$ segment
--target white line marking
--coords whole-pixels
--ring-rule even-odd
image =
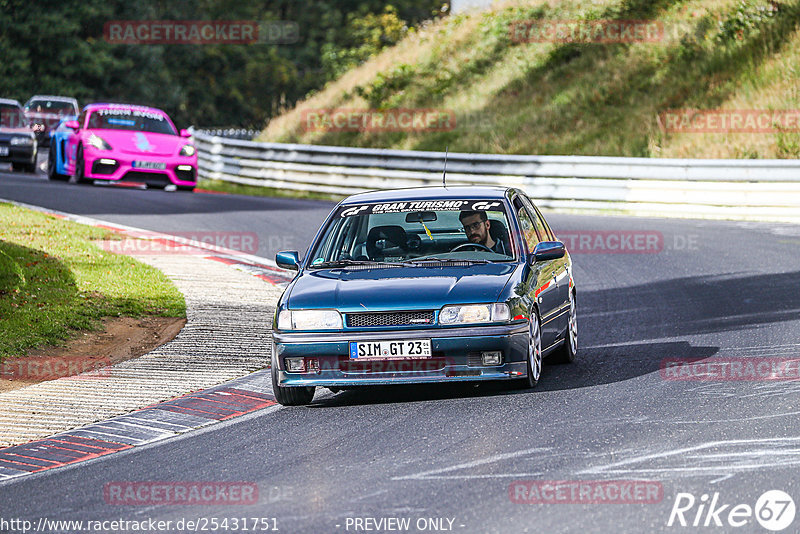
[[[707,442],[699,445],[639,456],[583,470],[578,474],[589,474],[656,473],[695,472],[699,473],[714,472],[733,475],[736,471],[785,466],[800,464],[800,454],[794,449],[785,450],[777,449],[790,458],[764,463],[764,457],[776,457],[776,449],[764,448],[741,452],[732,452],[728,454],[708,454],[701,452],[704,450],[730,446],[745,445],[779,446],[784,443],[788,445],[800,442],[800,437],[782,438],[749,439]],[[740,456],[761,460],[755,463],[735,463],[727,462],[720,465],[683,467],[679,466],[658,468],[640,467],[633,467],[632,464],[642,463],[652,460],[660,460],[681,455],[684,460],[688,458],[699,460],[725,459]]]
[[[714,479],[710,481],[709,480],[709,484],[715,484],[723,481],[733,477],[734,475],[730,473]]]
[[[479,479],[502,478],[512,478],[535,477],[543,476],[544,472],[538,472],[536,473],[508,473],[496,474],[474,475],[448,475],[424,477],[419,480],[462,480]]]
[[[431,470],[409,475],[394,477],[390,480],[407,480],[433,478],[439,474],[463,469],[467,469],[500,461],[527,455],[537,452],[545,452],[550,450],[550,448],[533,448],[525,450],[500,454],[481,459],[468,462],[449,467]]]

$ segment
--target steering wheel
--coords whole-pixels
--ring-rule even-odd
[[[484,245],[470,242],[471,243],[465,243],[457,246],[450,250],[450,252],[456,252],[462,249],[465,249],[469,247],[474,247],[478,250],[482,250],[490,252],[494,252],[489,248]]]

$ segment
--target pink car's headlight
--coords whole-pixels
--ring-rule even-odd
[[[191,144],[187,144],[182,147],[179,153],[180,156],[185,156],[190,157],[194,155],[196,151],[195,147]]]
[[[87,140],[87,144],[99,150],[111,150],[112,148],[105,140],[95,134],[91,134]]]

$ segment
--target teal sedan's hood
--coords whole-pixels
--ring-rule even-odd
[[[445,267],[395,267],[363,270],[349,269],[337,269],[309,270],[292,284],[287,303],[289,309],[324,308],[334,308],[344,312],[370,310],[437,309],[447,304],[496,302],[517,264],[497,263]]]

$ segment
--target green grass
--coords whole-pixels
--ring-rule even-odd
[[[223,193],[271,197],[298,198],[333,201],[337,202],[346,197],[337,195],[313,192],[296,191],[294,190],[255,186],[234,183],[217,180],[202,180],[197,187],[200,189]]]
[[[800,99],[800,0],[737,0],[523,0],[507,2],[488,12],[452,16],[410,35],[405,40],[349,72],[268,125],[257,140],[262,141],[423,150],[489,153],[606,155],[611,156],[740,158],[800,158],[800,133],[665,133],[659,125],[659,113],[676,109],[799,109]],[[514,22],[546,19],[569,20],[658,20],[674,30],[660,43],[575,44],[514,42],[508,32]],[[388,109],[393,108],[430,108],[455,112],[456,128],[447,132],[356,132],[306,131],[303,127],[303,110],[324,108]]]
[[[101,251],[91,240],[117,238],[109,231],[63,220],[0,202],[0,357],[21,356],[30,349],[50,345],[57,345],[76,336],[81,330],[95,330],[101,327],[100,319],[109,316],[141,317],[147,315],[170,317],[185,317],[185,303],[182,295],[164,274],[129,257]]]

